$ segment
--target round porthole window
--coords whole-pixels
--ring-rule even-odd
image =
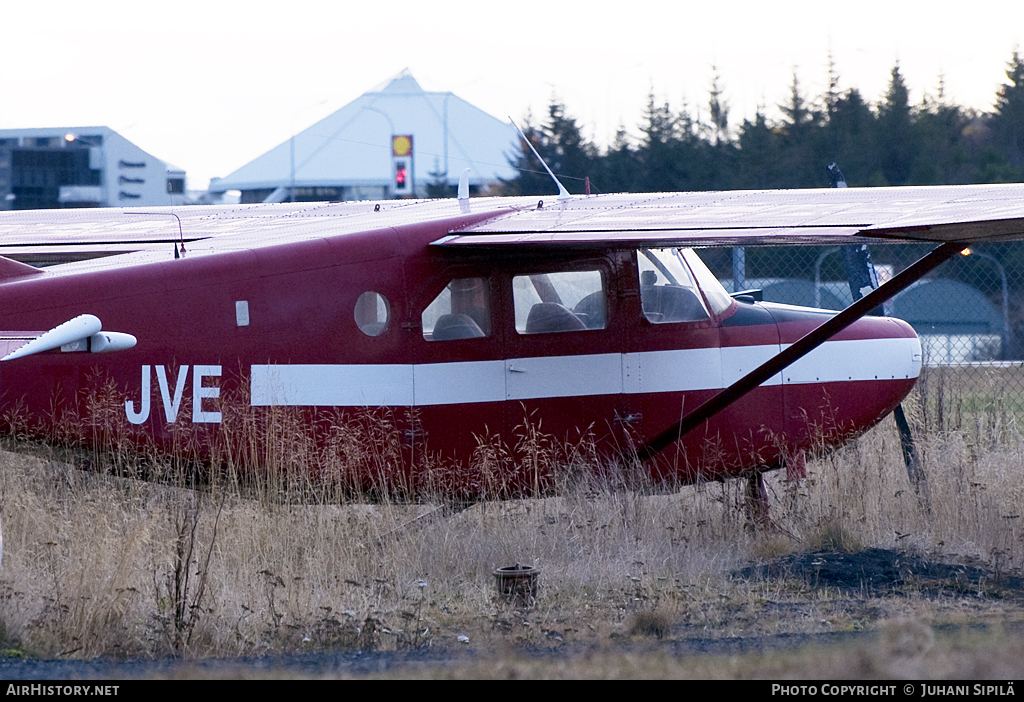
[[[390,316],[390,307],[388,301],[383,295],[374,291],[368,291],[361,294],[357,300],[354,311],[354,318],[360,330],[368,336],[375,337],[384,333],[388,327]]]

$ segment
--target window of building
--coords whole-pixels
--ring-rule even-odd
[[[11,150],[10,176],[15,209],[39,209],[63,207],[59,194],[61,186],[100,185],[100,171],[89,169],[89,153],[87,149],[59,149],[19,148]]]
[[[599,270],[584,271],[565,271],[513,277],[513,292],[517,333],[522,334],[547,333],[604,329],[606,324],[607,295],[603,277]]]
[[[167,192],[170,194],[183,194],[185,191],[185,180],[182,178],[169,178],[167,181]]]
[[[423,335],[428,341],[444,341],[488,337],[491,331],[491,320],[489,282],[486,278],[473,277],[452,280],[422,313],[421,319]]]

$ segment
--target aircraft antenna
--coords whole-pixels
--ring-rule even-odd
[[[125,212],[126,215],[144,215],[167,216],[173,216],[177,221],[179,230],[180,252],[182,256],[186,253],[183,237],[183,231],[180,217],[176,213],[156,212]],[[175,258],[179,258],[179,252],[178,247],[175,247]]]
[[[572,197],[560,182],[523,132],[509,115],[509,120],[517,130],[523,140],[529,147],[558,187],[559,195],[555,198],[558,200],[566,200]]]

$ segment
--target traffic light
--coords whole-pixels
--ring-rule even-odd
[[[393,193],[397,197],[414,193],[412,166],[413,155],[411,135],[392,135],[393,186]]]
[[[406,161],[397,159],[394,163],[394,188],[396,194],[407,194],[410,190],[409,176]]]

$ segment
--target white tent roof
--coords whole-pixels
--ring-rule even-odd
[[[470,168],[470,184],[492,183],[499,178],[515,178],[516,172],[508,165],[508,155],[518,149],[518,135],[512,126],[491,116],[449,92],[425,92],[406,69],[380,89],[368,92],[329,116],[223,178],[214,178],[210,185],[211,192],[288,187],[384,186],[390,184],[392,176],[391,136],[413,135],[413,173],[416,190],[420,191],[434,179],[429,172],[446,171],[449,184],[457,184],[463,169]]]

